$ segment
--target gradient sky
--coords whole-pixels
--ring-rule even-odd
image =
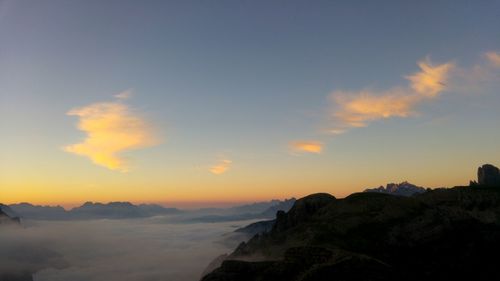
[[[303,196],[315,192],[326,192],[341,197],[368,187],[406,180],[425,187],[463,185],[475,177],[477,166],[484,163],[500,164],[500,1],[122,1],[0,1],[0,202],[7,203],[28,201],[39,204],[62,204],[68,206],[87,201],[106,201],[159,202],[171,205],[241,202]]]

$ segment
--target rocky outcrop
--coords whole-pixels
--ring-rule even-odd
[[[399,183],[391,183],[387,184],[385,188],[382,186],[375,188],[367,189],[363,192],[375,192],[380,193],[391,194],[401,196],[412,196],[415,194],[423,193],[427,189],[410,183],[406,181],[405,181],[398,184]]]
[[[490,186],[500,186],[500,170],[496,167],[490,164],[486,164],[478,168],[478,183],[479,185]]]
[[[276,217],[276,221],[273,227],[273,231],[275,228],[277,231],[291,227],[302,222],[304,222],[311,218],[317,212],[324,207],[335,201],[336,199],[335,197],[329,194],[325,193],[317,193],[305,197],[297,201],[288,213],[281,211],[277,212]]]

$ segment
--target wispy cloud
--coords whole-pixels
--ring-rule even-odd
[[[150,124],[126,104],[120,101],[131,95],[124,92],[118,97],[119,101],[94,103],[87,106],[72,109],[67,114],[71,116],[77,116],[79,119],[77,126],[78,129],[86,133],[86,138],[80,143],[66,146],[63,148],[65,151],[90,158],[96,164],[114,170],[125,172],[129,171],[129,163],[121,155],[122,152],[151,146],[157,144],[158,140],[155,135]]]
[[[289,147],[293,152],[298,153],[296,152],[303,153],[314,153],[318,154],[321,153],[323,145],[321,142],[312,140],[303,140],[299,141],[293,141],[289,143]]]
[[[496,67],[500,67],[500,52],[490,51],[491,52],[486,52],[484,55],[489,62],[494,66]]]
[[[113,96],[115,97],[115,98],[123,100],[130,99],[132,97],[133,93],[131,89],[124,91],[117,94]]]
[[[216,164],[210,167],[209,171],[213,174],[218,175],[220,175],[228,171],[232,163],[232,161],[227,159],[222,159],[224,160],[221,160]]]
[[[337,91],[331,94],[330,99],[338,109],[334,110],[333,115],[338,127],[333,128],[334,132],[343,132],[350,127],[365,127],[371,121],[379,119],[394,117],[406,117],[412,114],[412,108],[416,97],[406,94],[404,89],[394,89],[385,92],[379,93],[369,90],[365,90],[358,92]]]
[[[454,74],[450,82],[450,90],[461,95],[468,95],[472,94],[476,95],[484,93],[498,88],[498,84],[500,81],[500,53],[495,51],[490,51],[481,54],[482,60],[468,67],[457,67],[453,73]]]
[[[329,133],[337,134],[342,133],[353,127],[365,127],[372,121],[394,117],[408,117],[415,114],[415,107],[420,103],[426,100],[430,100],[436,97],[446,89],[450,71],[454,68],[454,64],[450,62],[437,65],[433,65],[428,58],[419,62],[420,71],[405,77],[409,82],[408,87],[395,87],[391,89],[379,92],[370,90],[364,90],[356,92],[346,91],[335,91],[329,97],[332,104],[331,117],[335,125],[328,129]]]

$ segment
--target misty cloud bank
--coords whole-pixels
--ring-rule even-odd
[[[24,269],[35,271],[41,269],[34,276],[36,281],[140,281],[170,280],[177,281],[199,280],[204,269],[213,259],[221,254],[230,252],[239,242],[246,238],[243,234],[231,233],[238,227],[244,226],[253,221],[209,223],[172,223],[165,216],[139,219],[71,221],[24,221],[24,227],[3,227],[0,233],[0,263],[3,271]]]

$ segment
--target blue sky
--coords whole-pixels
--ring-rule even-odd
[[[198,192],[207,200],[214,200],[229,188],[228,199],[238,200],[296,196],[319,191],[342,195],[370,186],[407,179],[426,186],[465,184],[474,174],[475,167],[485,161],[499,165],[500,122],[498,84],[499,72],[484,54],[500,52],[500,1],[121,1],[0,1],[0,126],[3,133],[0,148],[3,185],[15,186],[18,191],[8,195],[9,200],[17,200],[26,194],[64,193],[68,200],[78,201],[84,195],[104,188],[110,192],[95,199],[139,196],[126,190],[135,186],[148,186],[138,200],[153,200],[157,197],[191,201]],[[103,102],[117,102],[113,96],[127,90],[134,94],[125,103],[150,124],[161,142],[124,152],[134,165],[127,174],[110,170],[61,149],[85,139],[85,132],[75,127],[79,119],[66,114],[72,109]],[[395,87],[409,87],[405,77],[419,71],[417,63],[427,58],[434,65],[450,63],[459,75],[450,75],[449,80],[458,82],[434,99],[411,102],[412,114],[371,119],[365,128],[351,128],[341,135],[327,135],[332,94],[342,90],[352,96],[365,89],[376,97]],[[289,143],[297,140],[318,141],[321,145],[321,153],[290,153]],[[225,162],[231,168],[217,176],[208,173],[210,166]],[[470,76],[479,67],[488,78],[463,79]],[[22,176],[32,173],[33,181]]]

